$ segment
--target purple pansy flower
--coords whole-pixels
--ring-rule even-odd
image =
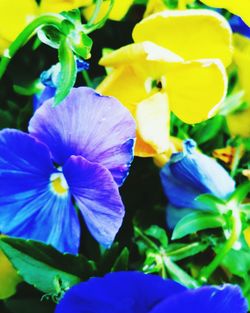
[[[227,284],[220,287],[211,286],[207,286],[195,289],[189,289],[171,280],[165,280],[158,276],[145,274],[137,272],[116,272],[108,274],[102,278],[92,278],[71,288],[65,295],[57,307],[55,313],[68,313],[72,312],[77,313],[184,313],[247,313],[247,305],[246,301],[243,297],[239,287]]]
[[[124,207],[118,189],[127,176],[132,159],[135,134],[135,123],[128,110],[121,105],[115,98],[101,96],[88,87],[73,88],[70,94],[57,108],[52,108],[53,99],[48,100],[36,111],[29,124],[29,134],[18,130],[8,129],[0,131],[0,232],[12,236],[42,241],[55,247],[62,252],[77,253],[80,239],[80,228],[77,208],[82,215],[89,230],[95,239],[102,245],[109,246],[112,242],[121,225],[124,214]]]
[[[183,148],[183,152],[174,153],[171,157],[170,161],[162,168],[160,175],[164,192],[168,198],[169,202],[167,209],[167,223],[170,228],[173,228],[180,219],[195,209],[208,211],[211,209],[195,199],[202,194],[208,193],[220,198],[225,199],[233,193],[235,189],[235,182],[224,168],[212,158],[200,153],[196,149],[196,144],[192,139],[184,140]]]

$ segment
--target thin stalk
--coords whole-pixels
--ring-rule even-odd
[[[105,23],[109,17],[111,11],[115,2],[115,0],[110,0],[109,8],[108,9],[105,15],[100,21],[95,24],[93,24],[87,23],[84,28],[85,28],[85,33],[88,34],[97,29],[101,28]]]
[[[218,267],[221,263],[224,258],[227,254],[232,248],[239,238],[241,233],[242,227],[242,225],[240,217],[239,210],[235,209],[232,210],[231,223],[232,227],[230,236],[221,250],[207,267],[206,267],[201,271],[200,280],[201,282],[206,283],[208,279]]]
[[[134,228],[136,235],[140,236],[144,241],[144,242],[148,244],[148,246],[154,250],[154,251],[158,251],[159,249],[155,243],[154,245],[154,242],[150,240],[147,236],[145,236],[141,230],[137,227],[135,226]]]
[[[30,23],[17,37],[13,42],[8,49],[6,49],[2,58],[1,57],[0,66],[0,79],[2,78],[11,59],[17,52],[29,39],[35,31],[39,28],[44,25],[52,25],[58,27],[60,27],[62,20],[64,20],[64,17],[60,15],[56,14],[46,14],[37,18]]]
[[[95,6],[95,8],[93,14],[88,22],[86,26],[88,27],[89,24],[90,26],[93,25],[98,15],[102,5],[103,0],[97,0]]]
[[[85,69],[83,72],[82,70],[82,75],[84,80],[85,80],[87,86],[93,88],[93,84],[91,80],[87,71]]]
[[[181,10],[185,10],[186,8],[186,4],[187,6],[186,0],[179,0],[178,3],[178,9]]]

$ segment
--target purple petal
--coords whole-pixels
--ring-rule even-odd
[[[109,171],[99,164],[90,162],[80,156],[71,156],[65,164],[63,168],[63,172],[69,186],[71,194],[73,195],[80,210],[85,220],[87,227],[96,240],[103,245],[108,246],[112,243],[122,223],[124,212],[124,207],[118,191],[118,187]]]
[[[168,312],[181,313],[230,313],[247,313],[247,303],[243,296],[239,287],[231,285],[225,285],[221,287],[215,287],[207,286],[192,290],[188,290],[182,293],[167,299],[155,307],[150,313],[164,313]]]
[[[85,87],[73,88],[69,96],[56,108],[52,108],[53,100],[49,100],[36,111],[30,122],[29,129],[30,133],[43,142],[46,143],[52,153],[53,158],[55,162],[62,165],[72,155],[80,155],[92,162],[99,163],[109,169],[118,185],[121,185],[127,175],[133,156],[133,150],[135,134],[135,123],[129,111],[124,107],[115,99],[111,97],[105,97],[98,94],[93,90]]]
[[[13,236],[41,241],[52,245],[63,252],[77,253],[79,242],[80,230],[77,215],[70,201],[70,197],[69,193],[63,198],[52,192],[50,178],[52,174],[57,172],[52,163],[48,148],[31,136],[20,131],[14,130],[5,130],[0,132],[0,232]]]
[[[137,272],[115,272],[108,274],[102,278],[94,278],[75,286],[68,291],[57,307],[55,313],[66,313],[70,312],[79,313],[129,313],[147,313],[157,304],[164,299],[173,295],[177,295],[186,290],[186,288],[171,280],[163,280],[160,276],[148,275]]]

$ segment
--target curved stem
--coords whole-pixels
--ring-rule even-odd
[[[232,213],[231,220],[232,226],[231,233],[229,238],[222,249],[221,250],[207,267],[206,267],[201,271],[200,280],[201,282],[205,283],[212,274],[221,263],[223,259],[226,255],[232,248],[239,238],[241,233],[242,227],[242,225],[240,217],[239,210],[233,208]]]
[[[184,0],[179,0],[178,3],[178,9],[181,10],[185,10],[186,8],[187,3],[186,2],[188,1]]]
[[[0,79],[2,78],[11,59],[17,52],[28,40],[37,29],[43,25],[52,25],[58,27],[60,27],[61,23],[65,18],[62,16],[58,14],[46,14],[39,17],[34,20],[21,32],[10,46],[9,48],[5,50],[3,57],[1,58],[0,65]]]
[[[85,26],[85,33],[88,34],[97,29],[102,27],[104,25],[108,18],[115,2],[115,0],[110,0],[109,8],[108,8],[107,12],[103,18],[98,22],[96,24],[92,24],[92,25],[89,23],[88,22]],[[93,17],[92,15],[91,20]]]
[[[95,7],[95,9],[92,16],[91,17],[86,26],[88,27],[89,24],[90,26],[93,25],[93,24],[97,17],[101,8],[101,7],[103,0],[97,0]]]

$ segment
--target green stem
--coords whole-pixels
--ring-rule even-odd
[[[109,17],[111,11],[113,7],[115,0],[110,0],[109,8],[108,8],[107,12],[103,18],[98,22],[95,24],[90,24],[90,22],[88,22],[85,26],[85,33],[88,34],[97,29],[101,28],[105,23]],[[92,15],[91,20],[93,17]],[[98,5],[98,4],[99,3],[95,4]]]
[[[232,227],[230,236],[224,246],[208,266],[204,268],[201,272],[200,279],[201,282],[205,283],[221,263],[224,258],[227,254],[232,248],[239,238],[241,233],[242,227],[242,225],[240,217],[239,210],[235,209],[232,210],[231,223]]]
[[[95,9],[92,16],[91,17],[86,26],[88,27],[88,26],[92,27],[90,26],[93,25],[98,15],[101,8],[101,7],[103,0],[97,0],[95,7]]]
[[[83,72],[82,70],[82,75],[85,81],[87,86],[93,88],[93,84],[91,80],[87,71],[85,69]]]
[[[44,25],[52,25],[56,27],[60,28],[61,23],[65,18],[62,16],[58,14],[46,14],[39,17],[34,20],[21,32],[10,46],[9,48],[5,50],[3,57],[1,58],[0,65],[0,79],[2,78],[11,59],[17,52],[28,40],[36,30],[40,27]]]
[[[145,236],[141,230],[136,226],[134,226],[134,230],[136,234],[137,235],[141,237],[144,241],[144,242],[148,244],[148,246],[154,250],[154,251],[158,251],[159,249],[155,243],[154,245],[154,242],[150,240],[147,236]]]

